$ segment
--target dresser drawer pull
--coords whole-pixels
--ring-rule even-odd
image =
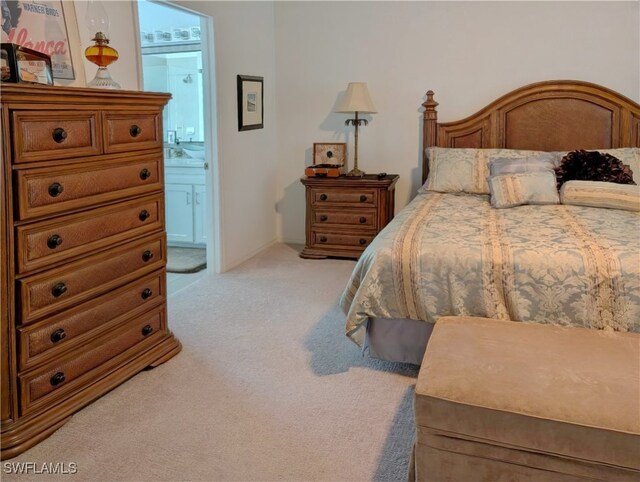
[[[51,292],[53,296],[57,298],[61,296],[65,293],[66,293],[67,289],[66,285],[63,283],[58,283],[52,288]]]
[[[361,203],[362,202],[366,202],[367,200],[367,196],[365,195],[361,195],[359,199]]]
[[[66,378],[64,373],[62,372],[57,372],[52,376],[50,380],[50,384],[55,387],[61,384],[65,381]]]
[[[323,201],[327,200],[328,196],[325,194],[321,194],[319,197],[320,200]]]
[[[55,182],[49,186],[48,191],[49,195],[52,197],[56,197],[64,192],[64,187],[60,184],[56,182]]]
[[[320,242],[324,243],[327,242],[327,238],[324,236],[322,236],[319,238]]]
[[[65,330],[61,328],[56,330],[51,334],[50,339],[53,343],[57,343],[65,339],[66,335]]]
[[[153,327],[149,325],[146,325],[142,328],[141,333],[143,336],[147,336],[151,334],[153,331]]]
[[[360,245],[365,245],[367,242],[367,240],[363,238],[362,237],[359,241]]]
[[[153,295],[153,291],[151,289],[147,288],[146,289],[145,288],[141,294],[141,298],[144,300],[146,300],[149,298]]]
[[[360,223],[362,224],[366,223],[367,220],[366,217],[360,217],[359,220]]]
[[[53,234],[55,235],[50,236],[47,241],[47,245],[50,249],[54,249],[61,245],[63,243],[63,239],[57,234]]]
[[[147,250],[148,251],[144,251],[142,255],[142,260],[145,262],[147,262],[152,259],[154,255],[153,254],[151,251]]]
[[[139,214],[139,218],[141,221],[145,221],[150,217],[150,213],[146,210],[142,210]]]
[[[139,175],[140,179],[144,181],[150,177],[151,177],[151,172],[146,168],[145,168],[141,170]]]
[[[53,140],[57,143],[61,143],[65,141],[68,135],[66,131],[62,128],[58,127],[53,130],[52,135]]]
[[[141,134],[142,130],[139,126],[135,125],[132,125],[130,128],[130,135],[135,138]]]
[[[321,215],[320,217],[320,221],[323,222],[327,221],[328,219],[329,218],[325,215]]]

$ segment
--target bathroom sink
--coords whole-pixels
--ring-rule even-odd
[[[205,149],[203,143],[181,143],[180,146],[184,152],[194,159],[199,159],[204,160],[205,156]]]

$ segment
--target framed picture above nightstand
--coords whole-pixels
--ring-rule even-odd
[[[375,237],[389,222],[394,217],[395,185],[400,176],[391,174],[383,177],[375,175],[367,175],[360,178],[342,176],[337,178],[302,178],[301,182],[306,187],[306,245],[300,254],[302,258],[321,259],[329,257],[358,258]]]

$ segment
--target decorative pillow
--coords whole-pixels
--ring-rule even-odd
[[[576,150],[569,153],[563,158],[560,164],[555,170],[557,179],[558,189],[564,183],[571,180],[580,180],[609,182],[623,184],[634,184],[629,166],[624,165],[620,160],[608,154],[595,151]]]
[[[489,187],[486,179],[489,174],[489,165],[491,160],[496,158],[513,159],[523,159],[545,154],[541,151],[502,149],[445,148],[433,147],[425,149],[429,162],[429,174],[427,180],[420,190],[457,193],[490,194]]]
[[[497,158],[490,159],[490,172],[492,176],[497,175],[530,172],[553,171],[555,167],[555,159],[553,155],[549,153],[543,154],[521,159]]]
[[[640,186],[636,185],[620,184],[607,182],[585,181],[572,180],[564,183],[560,191],[560,195],[562,204],[567,204],[624,210],[640,212]]]
[[[507,208],[527,204],[558,204],[560,201],[556,185],[556,179],[553,171],[536,172],[509,174],[488,177],[488,181],[491,192],[491,205],[496,208]]]
[[[599,150],[599,152],[610,155],[620,160],[624,164],[630,167],[633,179],[636,184],[640,184],[640,148],[635,147],[631,148],[620,148]]]

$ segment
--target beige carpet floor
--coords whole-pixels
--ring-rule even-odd
[[[18,476],[3,474],[3,480],[149,481],[200,480],[253,480],[404,481],[413,435],[412,395],[417,372],[414,366],[388,363],[363,358],[358,348],[343,335],[344,317],[336,304],[355,262],[346,260],[301,260],[295,248],[277,244],[229,273],[207,276],[169,299],[171,326],[184,345],[182,353],[157,369],[143,372],[75,415],[72,420],[45,441],[11,461],[77,463],[78,473],[74,476]]]

